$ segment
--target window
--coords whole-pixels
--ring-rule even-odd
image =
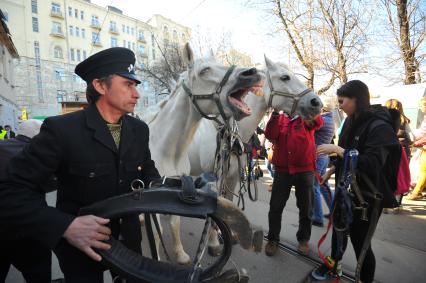
[[[60,103],[66,101],[66,92],[63,90],[57,90],[57,101]]]
[[[54,49],[54,58],[61,59],[63,58],[63,54],[62,49],[60,46],[55,46]]]
[[[152,47],[155,47],[155,37],[153,33],[151,36],[152,43]]]
[[[117,38],[111,37],[111,47],[117,47],[118,46],[118,42]]]
[[[62,30],[61,23],[57,22],[52,22],[52,31],[53,33],[57,33],[62,34]]]
[[[124,34],[125,30],[125,25],[122,25],[122,31]]]
[[[123,47],[126,47],[126,40],[123,40]]]
[[[71,61],[75,61],[75,53],[73,48],[71,48],[70,51],[70,59]]]
[[[145,54],[145,46],[143,45],[139,45],[139,51],[141,54]]]
[[[60,4],[56,3],[52,3],[52,7],[51,8],[53,13],[60,14],[61,12],[60,8]]]
[[[92,15],[91,25],[92,24],[94,26],[99,26],[99,23],[98,16]]]
[[[37,0],[31,0],[31,7],[32,13],[37,14],[38,12]]]
[[[127,42],[127,48],[130,49],[131,49],[131,42]]]
[[[84,11],[80,11],[80,19],[83,20],[84,20]]]
[[[84,38],[85,38],[85,30],[83,27],[81,30],[81,37]]]
[[[77,61],[80,62],[81,60],[81,54],[80,50],[77,50],[76,53],[77,57]]]
[[[64,69],[60,68],[56,69],[55,70],[55,76],[56,80],[61,81],[65,81],[65,73]]]
[[[80,31],[79,27],[75,27],[75,34],[78,38],[80,35]]]
[[[72,14],[72,7],[68,7],[68,14],[71,18]]]
[[[154,61],[156,56],[155,55],[155,49],[152,49],[152,58]]]
[[[33,32],[39,32],[38,18],[36,17],[32,17],[32,26]]]
[[[138,38],[139,36],[139,39],[144,39],[144,33],[141,29],[139,32]]]
[[[131,31],[131,35],[134,35],[134,28],[132,26]]]
[[[110,21],[110,30],[114,32],[116,32],[117,31],[116,22],[114,21]]]
[[[135,43],[132,43],[132,50],[135,50]]]
[[[84,61],[87,57],[86,51],[84,49],[83,51],[83,59]]]
[[[69,32],[72,37],[74,34],[74,27],[70,25],[69,28]]]
[[[173,41],[177,42],[178,38],[178,35],[176,30],[174,30],[173,33]]]
[[[100,37],[97,32],[92,32],[92,43],[98,43],[99,45],[100,41]]]
[[[165,26],[163,28],[163,37],[168,38],[169,34],[168,33],[168,28],[169,27]]]
[[[130,30],[129,26],[126,26],[126,30],[127,34],[130,34]]]
[[[78,9],[74,9],[74,14],[75,18],[79,19],[78,18]]]

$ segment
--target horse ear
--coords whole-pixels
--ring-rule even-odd
[[[274,62],[273,62],[264,54],[265,63],[267,68],[267,69],[271,70],[275,70],[276,68],[276,66]]]
[[[194,54],[191,47],[190,47],[189,43],[186,43],[184,47],[183,53],[183,57],[184,61],[187,65],[189,67],[193,66],[194,60]]]

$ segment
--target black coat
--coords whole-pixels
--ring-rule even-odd
[[[395,207],[398,205],[394,196],[393,188],[396,188],[397,176],[401,150],[399,142],[396,136],[394,122],[388,111],[385,107],[373,105],[370,110],[363,113],[355,120],[346,119],[339,137],[339,145],[346,149],[356,148],[359,152],[357,170],[367,175],[373,183],[378,191],[382,193],[383,197],[383,207]],[[366,190],[368,188],[361,176],[357,177],[361,191]],[[341,158],[337,164],[339,174],[335,177],[339,180],[342,167]],[[365,200],[369,201],[368,196]]]
[[[16,229],[20,232],[24,232],[53,248],[61,238],[64,232],[78,213],[80,208],[109,197],[131,191],[130,182],[138,177],[147,184],[154,178],[158,178],[159,174],[152,159],[148,145],[149,137],[149,129],[145,123],[127,115],[123,116],[119,151],[105,122],[101,117],[95,105],[91,105],[85,110],[46,119],[41,128],[40,134],[34,137],[30,145],[18,156],[12,159],[8,172],[8,180],[0,184],[0,228]],[[53,174],[58,177],[57,208],[47,207],[38,185]],[[119,227],[113,225],[112,229],[113,235],[117,236]],[[140,234],[140,228],[134,225],[134,234]],[[131,222],[137,226],[137,216]],[[139,247],[141,243],[134,243]]]

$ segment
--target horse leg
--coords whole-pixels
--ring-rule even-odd
[[[171,231],[172,231],[173,243],[174,245],[173,250],[176,256],[178,264],[189,264],[191,260],[188,254],[184,251],[180,236],[180,224],[181,220],[179,216],[173,215],[172,215],[170,219]]]

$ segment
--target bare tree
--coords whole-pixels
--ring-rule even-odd
[[[330,68],[341,83],[347,83],[349,74],[363,73],[366,72],[366,67],[363,63],[362,56],[365,52],[365,48],[367,41],[366,32],[371,21],[371,17],[366,10],[365,6],[360,1],[344,0],[318,0],[321,13],[320,17],[321,23],[321,28],[320,32],[330,45],[332,52],[325,56],[323,62]]]
[[[151,82],[151,86],[152,85],[156,94],[167,93],[171,92],[175,84],[178,80],[181,73],[186,70],[186,66],[183,59],[182,54],[182,48],[176,43],[165,43],[161,45],[158,45],[161,55],[159,59],[146,66],[141,70],[144,78]]]
[[[420,67],[425,58],[425,54],[420,51],[424,46],[424,40],[426,36],[426,12],[424,8],[424,3],[420,0],[406,1],[408,0],[381,0],[381,3],[386,10],[388,26],[399,51],[400,57],[393,61],[396,62],[402,60],[404,67],[404,84],[413,84],[422,82]]]

